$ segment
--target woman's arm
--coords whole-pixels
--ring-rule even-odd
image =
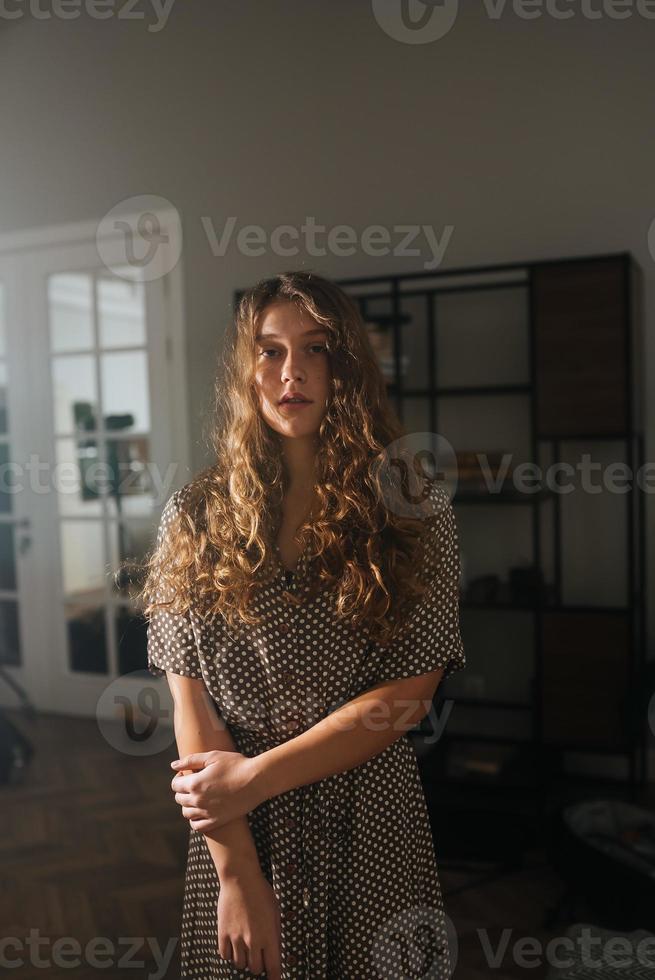
[[[299,735],[264,752],[254,758],[255,782],[259,789],[258,795],[265,799],[357,766],[378,754],[412,728],[428,713],[444,668],[440,669],[430,673],[380,684],[360,694]]]
[[[236,752],[236,747],[229,730],[215,708],[203,681],[167,671],[167,678],[174,702],[174,726],[179,755],[216,750]],[[223,825],[220,829],[204,832],[219,879],[224,880],[228,877],[239,877],[254,870],[260,871],[259,859],[247,818],[244,814]]]
[[[265,800],[301,786],[353,768],[378,754],[412,728],[428,713],[444,668],[435,671],[382,683],[363,692],[299,735],[252,757],[216,752],[187,755],[172,765],[179,771],[172,782],[176,801],[186,808],[191,825],[203,832],[223,826],[226,821],[251,810]],[[181,771],[188,768],[201,769],[191,775],[181,775]]]

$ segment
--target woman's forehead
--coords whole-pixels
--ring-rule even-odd
[[[327,333],[326,328],[320,324],[307,312],[303,310],[295,304],[288,301],[274,303],[265,308],[260,319],[256,339],[260,339],[264,335],[270,339],[276,339],[307,336],[316,336]]]

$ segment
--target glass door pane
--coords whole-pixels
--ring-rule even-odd
[[[0,257],[0,308],[0,663],[21,664],[15,671],[39,709],[85,716],[103,713],[115,720],[115,703],[101,697],[114,682],[133,690],[139,681],[119,675],[146,667],[143,629],[134,602],[136,584],[129,570],[115,574],[123,562],[146,553],[153,545],[162,505],[189,470],[185,381],[180,264],[168,261],[165,253],[180,242],[179,219],[171,212],[161,213],[166,236],[152,268],[126,264],[125,236],[108,229],[99,249],[97,222],[31,231],[26,242],[19,235]],[[21,477],[23,486],[14,494],[12,481]]]
[[[150,476],[151,408],[144,283],[118,277],[104,268],[51,274],[48,278],[49,349],[57,459],[61,478],[57,488],[65,609],[71,671],[109,674],[122,665],[134,670],[145,666],[145,651],[129,639],[130,656],[123,656],[127,638],[141,634],[128,625],[130,599],[114,586],[113,573],[131,553],[144,547],[133,545],[138,536],[134,520],[152,517],[154,484]]]

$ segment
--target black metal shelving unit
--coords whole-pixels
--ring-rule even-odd
[[[393,376],[386,387],[402,422],[411,399],[426,400],[425,431],[440,432],[440,400],[507,396],[528,401],[530,459],[538,464],[549,451],[551,463],[561,461],[567,442],[622,442],[633,475],[644,462],[644,439],[641,402],[639,327],[640,270],[629,252],[614,253],[342,279],[338,282],[358,303],[365,320],[383,322],[393,333]],[[507,820],[525,809],[534,821],[526,833],[541,838],[550,803],[597,791],[600,780],[564,776],[560,757],[566,752],[621,755],[629,761],[628,782],[607,780],[605,792],[638,799],[647,781],[647,722],[645,709],[638,707],[646,664],[645,615],[645,497],[632,480],[626,496],[626,535],[627,603],[620,605],[563,602],[562,508],[559,495],[548,490],[527,497],[518,493],[484,494],[457,491],[452,499],[460,521],[467,507],[529,508],[533,566],[544,572],[543,507],[553,504],[553,580],[530,601],[460,599],[465,646],[467,617],[481,611],[530,614],[534,625],[533,675],[528,699],[452,696],[448,680],[439,688],[435,705],[454,698],[455,710],[502,712],[529,718],[529,735],[488,734],[469,724],[467,731],[444,733],[436,750],[425,751],[420,728],[413,732],[428,798],[432,791],[440,804],[430,811],[446,812],[438,831],[442,853],[447,852],[449,828],[457,823],[468,840],[479,834],[482,812],[504,811],[496,830],[508,838],[522,834],[522,825]],[[518,289],[524,296],[528,378],[517,383],[439,385],[439,299],[476,292],[488,295]],[[590,647],[618,623],[623,630],[615,643],[616,666],[625,668],[626,689],[617,710],[622,723],[621,736],[590,744],[589,739],[564,737],[548,729],[557,700],[552,687],[566,689],[566,675],[557,664],[557,648],[579,623],[588,625]],[[452,746],[474,742],[516,746],[528,761],[524,771],[499,778],[449,776],[445,765]],[[403,383],[404,334],[420,318],[424,339],[421,355],[428,367],[426,384],[414,387]],[[585,691],[601,690],[603,661],[584,678]],[[615,344],[615,358],[607,360],[605,373],[594,379],[594,365],[602,364],[606,346]],[[406,303],[421,303],[421,313],[407,314]]]
[[[560,495],[547,490],[536,495],[454,493],[454,508],[496,505],[530,508],[533,564],[540,573],[544,568],[541,508],[549,501],[553,508],[553,578],[549,590],[539,587],[532,602],[461,601],[462,619],[477,610],[531,613],[534,624],[534,671],[530,698],[521,702],[494,698],[455,697],[455,707],[528,714],[530,721],[530,737],[497,735],[473,731],[446,734],[439,752],[426,755],[423,768],[427,783],[472,788],[479,802],[486,791],[534,790],[533,803],[538,822],[546,812],[564,751],[624,755],[629,764],[628,792],[631,799],[637,799],[647,780],[647,720],[633,717],[639,698],[639,683],[645,668],[645,574],[644,494],[635,485],[634,475],[644,461],[644,439],[640,401],[636,301],[640,287],[640,271],[629,252],[392,275],[342,279],[338,282],[358,303],[365,320],[374,322],[381,317],[393,332],[393,374],[387,389],[403,422],[408,398],[423,398],[428,402],[425,423],[431,433],[439,433],[440,399],[516,395],[528,400],[531,459],[539,464],[548,450],[551,462],[561,462],[566,442],[622,442],[633,477],[626,499],[626,532],[627,603],[621,606],[563,602],[562,519]],[[441,385],[436,382],[439,359],[439,299],[446,294],[488,292],[523,289],[526,306],[529,380],[514,384]],[[575,620],[590,623],[592,646],[603,634],[603,623],[619,622],[625,634],[626,697],[621,706],[625,723],[623,735],[591,744],[583,738],[555,737],[549,727],[556,698],[552,688],[558,676],[564,681],[566,665],[553,668],[553,644],[568,628],[562,617],[568,617],[569,632]],[[530,749],[532,764],[527,780],[448,777],[445,762],[450,745],[465,742],[513,744]],[[420,387],[405,386],[402,371],[407,298],[423,304],[424,353],[429,369],[428,384]],[[623,365],[602,364],[603,351],[621,338]],[[594,427],[589,407],[598,403],[608,422],[607,430]],[[588,421],[577,430],[567,413],[567,398]],[[607,292],[606,303],[594,317],[596,290]],[[598,384],[608,392],[591,390],[598,360]],[[567,350],[566,323],[576,342]],[[600,681],[592,672],[587,680],[591,689]],[[575,376],[581,381],[576,401]],[[557,384],[558,370],[563,379],[560,391]]]

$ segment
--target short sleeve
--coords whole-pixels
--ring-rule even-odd
[[[158,607],[150,615],[147,630],[147,652],[148,670],[155,676],[162,676],[167,671],[194,678],[203,679],[196,640],[190,613],[180,614],[171,612],[163,607]],[[163,508],[157,535],[157,548],[161,545],[173,518],[179,510],[178,495],[180,491],[175,491]],[[160,591],[159,598],[169,598]]]
[[[466,660],[460,631],[459,614],[459,587],[461,567],[457,529],[453,507],[448,492],[436,484],[431,490],[432,512],[427,519],[429,523],[425,560],[424,579],[429,585],[428,591],[417,601],[398,637],[386,647],[380,647],[379,668],[377,672],[378,682],[419,675],[444,668],[442,680],[466,666]]]

